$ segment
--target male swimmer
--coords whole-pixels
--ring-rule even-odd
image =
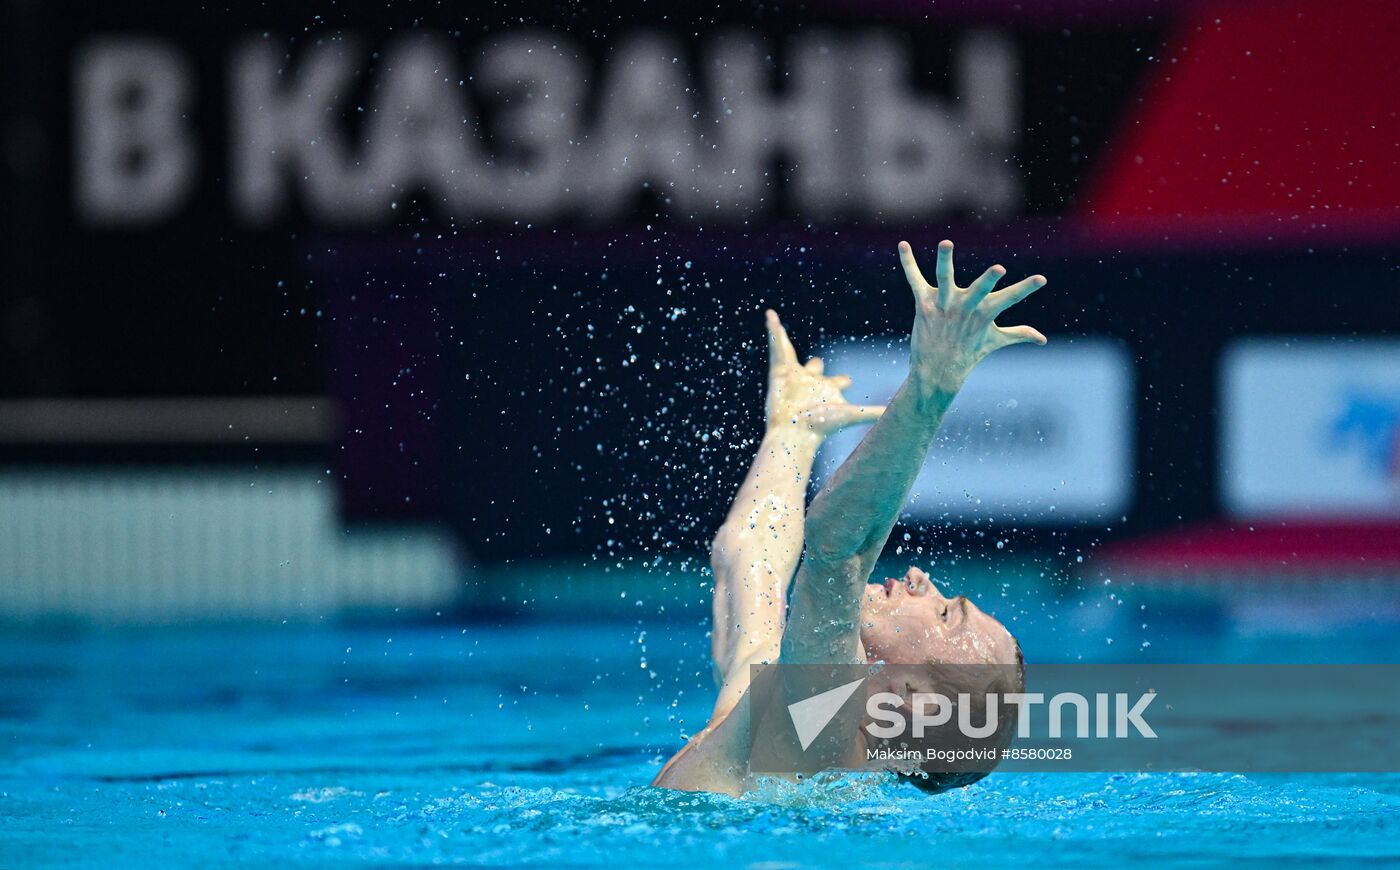
[[[924,280],[908,242],[899,243],[900,260],[915,300],[909,373],[887,407],[857,406],[843,398],[850,378],[825,375],[818,357],[802,365],[775,311],[767,311],[770,363],[766,403],[766,432],[747,475],[711,547],[714,583],[712,656],[720,692],[707,726],[661,768],[654,786],[739,795],[753,783],[747,762],[750,703],[741,703],[749,689],[750,665],[778,662],[789,664],[863,664],[877,662],[939,666],[968,664],[1013,666],[1019,692],[1021,673],[1019,645],[1003,625],[961,597],[946,598],[923,571],[911,567],[900,582],[867,583],[948,409],[971,370],[992,351],[1018,343],[1046,344],[1045,336],[1029,326],[999,327],[994,319],[1048,282],[1037,274],[1000,290],[993,289],[1007,270],[995,264],[965,288],[955,284],[952,242],[944,240],[938,247],[935,287]],[[828,434],[870,421],[875,424],[812,501],[804,517],[805,492],[818,447]],[[981,774],[939,779],[929,788],[940,790],[976,780]],[[789,583],[796,576],[789,604]]]

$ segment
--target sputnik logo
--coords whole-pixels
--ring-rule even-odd
[[[862,678],[820,693],[789,705],[787,708],[797,734],[802,750],[805,751],[833,719],[846,702],[865,680]]]

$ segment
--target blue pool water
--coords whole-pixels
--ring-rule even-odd
[[[881,781],[788,787],[741,800],[652,790],[645,785],[689,730],[699,727],[711,701],[704,619],[650,611],[634,619],[437,622],[411,627],[276,627],[62,633],[9,630],[0,641],[0,865],[65,862],[368,862],[569,865],[906,866],[1059,860],[1112,865],[1133,859],[1273,862],[1284,857],[1400,859],[1400,777],[1387,775],[1000,774],[967,789],[932,797],[903,784]],[[1023,609],[1016,617],[1028,660],[1272,661],[1396,661],[1397,627],[1355,601],[1320,632],[1281,622],[1274,627],[1202,603],[1135,603],[1095,590],[1072,601]]]

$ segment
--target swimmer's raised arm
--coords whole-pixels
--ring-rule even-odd
[[[907,242],[899,243],[901,262],[915,299],[910,372],[881,417],[811,503],[806,522],[806,546],[782,643],[781,659],[791,663],[865,661],[857,622],[865,584],[906,500],[945,413],[973,367],[993,350],[1019,343],[1045,344],[1046,338],[1030,326],[998,327],[994,318],[1047,283],[1043,276],[1035,275],[997,292],[993,289],[1006,270],[994,265],[965,289],[955,285],[951,241],[939,244],[935,287],[925,282]]]
[[[712,654],[721,688],[713,716],[723,716],[735,705],[747,686],[749,665],[776,660],[783,628],[788,586],[802,551],[806,491],[816,453],[824,437],[838,430],[878,419],[881,408],[849,404],[841,393],[851,382],[844,376],[825,376],[819,357],[802,364],[776,312],[766,313],[769,350],[768,386],[765,404],[765,434],[751,466],[712,545],[711,561],[714,577]]]

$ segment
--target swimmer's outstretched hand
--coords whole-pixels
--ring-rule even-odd
[[[994,350],[1018,343],[1046,344],[1046,337],[1030,326],[999,327],[993,320],[1003,312],[1045,285],[1048,281],[1044,276],[1034,275],[1000,290],[993,290],[1006,271],[1001,265],[994,265],[965,288],[956,286],[953,265],[953,242],[945,240],[938,245],[936,273],[937,286],[930,285],[923,277],[908,242],[899,242],[900,261],[916,300],[915,317],[911,338],[911,377],[922,390],[949,395],[957,392],[974,366]]]
[[[884,410],[883,406],[868,406],[848,403],[842,392],[851,385],[850,378],[843,375],[825,376],[821,358],[813,357],[805,364],[800,364],[795,350],[776,312],[769,309],[766,313],[770,358],[766,412],[767,427],[770,431],[784,427],[793,427],[823,437],[850,426],[874,422]]]

